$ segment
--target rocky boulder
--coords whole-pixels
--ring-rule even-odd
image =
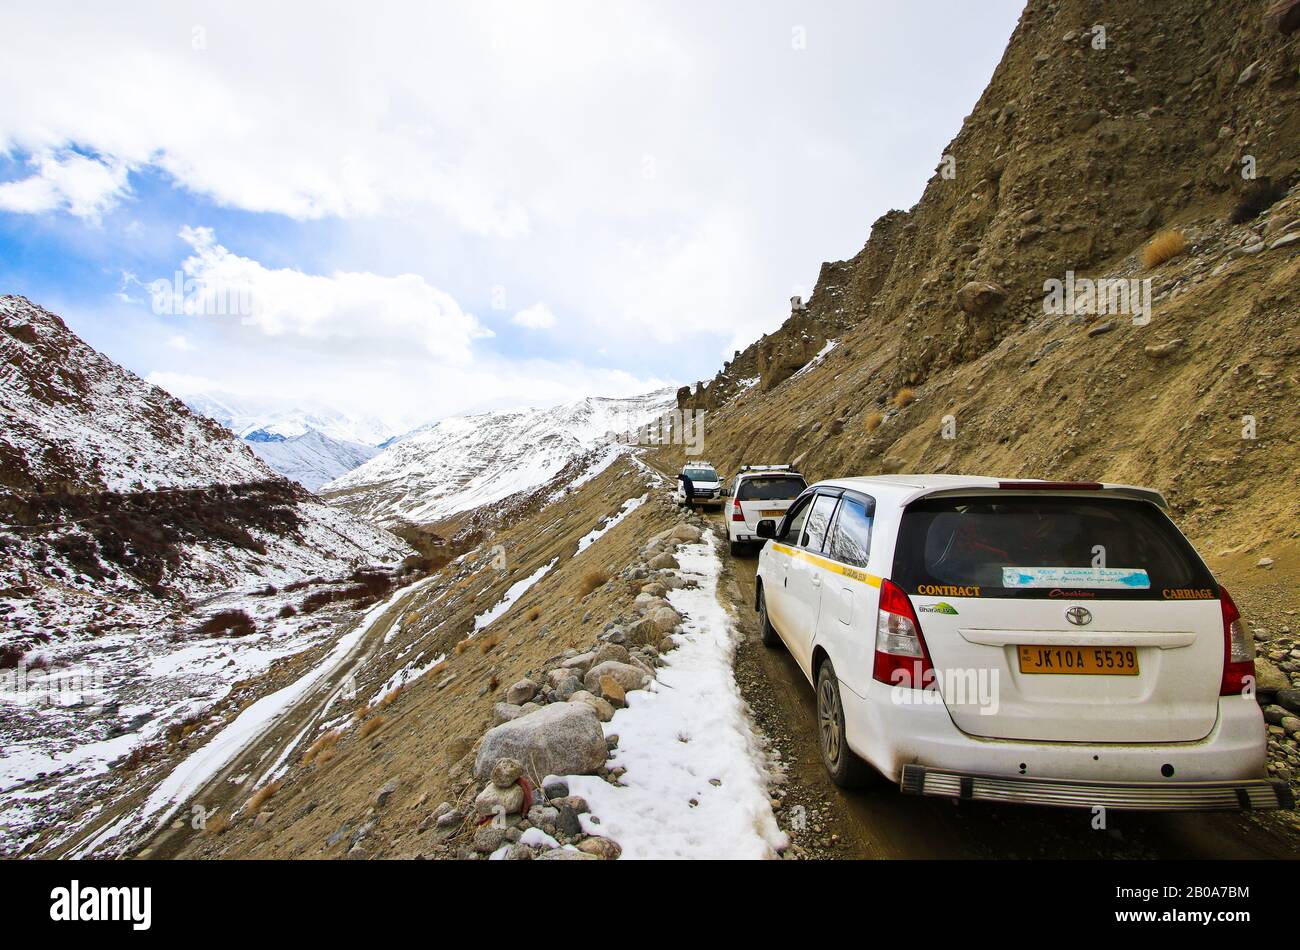
[[[474,764],[474,776],[480,780],[486,779],[501,759],[512,758],[521,762],[528,773],[539,779],[547,775],[592,774],[604,764],[608,752],[597,711],[585,703],[558,703],[543,707],[534,713],[494,727],[485,734]],[[640,677],[645,674],[630,666]]]
[[[611,677],[624,691],[628,691],[646,688],[652,677],[642,669],[629,663],[622,663],[614,661],[607,661],[594,666],[588,672],[584,682],[585,689],[594,695],[602,695],[600,685],[602,677]]]
[[[671,533],[671,537],[679,541],[690,543],[698,541],[701,537],[701,533],[700,529],[692,525],[685,523],[681,523],[674,528]]]
[[[980,281],[971,281],[962,286],[957,293],[957,304],[960,310],[969,314],[983,313],[996,307],[1006,299],[1006,292],[996,284]]]

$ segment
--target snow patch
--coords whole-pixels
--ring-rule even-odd
[[[506,612],[525,592],[544,577],[559,562],[557,557],[526,578],[513,584],[498,603],[487,611],[475,617],[474,629],[470,636],[476,634],[487,627]]]
[[[699,543],[681,547],[676,554],[683,574],[698,583],[697,589],[671,591],[667,598],[685,618],[677,649],[664,656],[667,663],[649,690],[628,693],[628,705],[604,726],[607,735],[619,735],[619,745],[608,765],[626,768],[619,787],[592,776],[568,777],[571,793],[585,797],[599,824],[582,815],[585,831],[607,836],[620,843],[624,859],[769,859],[788,844],[770,808],[766,758],[733,675],[733,658],[739,634],[730,615],[718,599],[717,586],[722,566],[711,535]]]
[[[792,379],[797,378],[809,372],[824,360],[824,359],[838,344],[839,340],[827,340],[821,350],[806,364],[793,374]]]
[[[603,523],[581,538],[578,542],[576,554],[580,554],[619,524],[629,515],[647,501],[649,497],[648,493],[636,498],[626,500],[618,513],[606,519]]]

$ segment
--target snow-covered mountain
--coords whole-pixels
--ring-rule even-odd
[[[500,499],[546,482],[574,459],[607,441],[609,433],[625,433],[676,407],[675,389],[667,388],[636,397],[621,398],[590,397],[551,408],[499,411],[444,419],[403,436],[370,461],[322,487],[322,492],[333,502],[380,523],[403,519],[425,524]]]
[[[216,421],[250,442],[284,441],[312,432],[317,432],[335,441],[377,447],[405,430],[375,417],[320,407],[306,409],[271,405],[224,393],[186,394],[184,400],[191,409]]]
[[[380,450],[376,447],[332,438],[316,430],[308,430],[302,434],[288,438],[263,439],[245,438],[251,449],[274,470],[298,482],[314,492],[327,482],[348,472],[377,455]]]
[[[0,296],[0,552],[0,638],[78,634],[112,617],[153,609],[149,605],[266,584],[285,584],[308,576],[337,577],[367,563],[398,564],[409,549],[394,537],[325,504],[275,473],[225,427],[191,412],[180,401],[112,362],[82,341],[58,317],[18,296]]]
[[[187,396],[184,401],[193,410],[216,421],[239,436],[273,469],[313,491],[373,457],[402,430],[375,417],[329,409],[272,408],[254,401],[226,394],[202,393]]]
[[[264,480],[269,474],[256,457],[218,425],[188,412],[176,398],[130,374],[80,340],[60,319],[20,297],[0,296],[0,482],[5,488],[23,492],[117,492],[202,487],[218,483],[231,484]]]

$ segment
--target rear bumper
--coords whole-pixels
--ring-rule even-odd
[[[1294,808],[1294,798],[1285,782],[1260,779],[1254,780],[1165,783],[1128,783],[1081,781],[1019,776],[1002,776],[960,772],[912,764],[903,766],[900,787],[903,793],[969,800],[1065,807],[1093,808],[1097,806],[1125,810],[1188,811],[1217,810],[1261,810]]]
[[[1207,737],[1182,743],[1042,741],[995,739],[972,736],[958,729],[941,700],[904,705],[895,702],[891,686],[868,680],[864,696],[859,696],[840,679],[848,746],[891,780],[902,784],[904,768],[914,765],[938,773],[1013,779],[1044,779],[1067,786],[1111,787],[1180,786],[1224,783],[1245,787],[1265,780],[1266,734],[1261,710],[1252,696],[1220,697],[1217,722]]]

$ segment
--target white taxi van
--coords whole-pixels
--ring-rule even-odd
[[[733,480],[730,492],[731,502],[727,513],[726,524],[731,555],[738,555],[759,540],[755,527],[760,520],[782,518],[792,503],[807,487],[806,479],[787,464],[755,464],[742,466]]]
[[[690,461],[681,468],[681,474],[691,479],[693,492],[692,505],[696,507],[720,507],[723,503],[723,483],[714,466],[705,461]],[[676,485],[674,498],[679,505],[686,505],[684,483],[679,480]]]
[[[880,774],[911,794],[1063,806],[1175,810],[1293,807],[1286,784],[1265,779],[1266,726],[1254,694],[1253,645],[1233,602],[1167,515],[1159,492],[1130,486],[939,475],[844,478],[815,484],[800,496],[781,520],[762,520],[755,533],[768,539],[759,559],[755,602],[765,644],[785,644],[815,690],[822,758],[834,782],[855,786]]]

